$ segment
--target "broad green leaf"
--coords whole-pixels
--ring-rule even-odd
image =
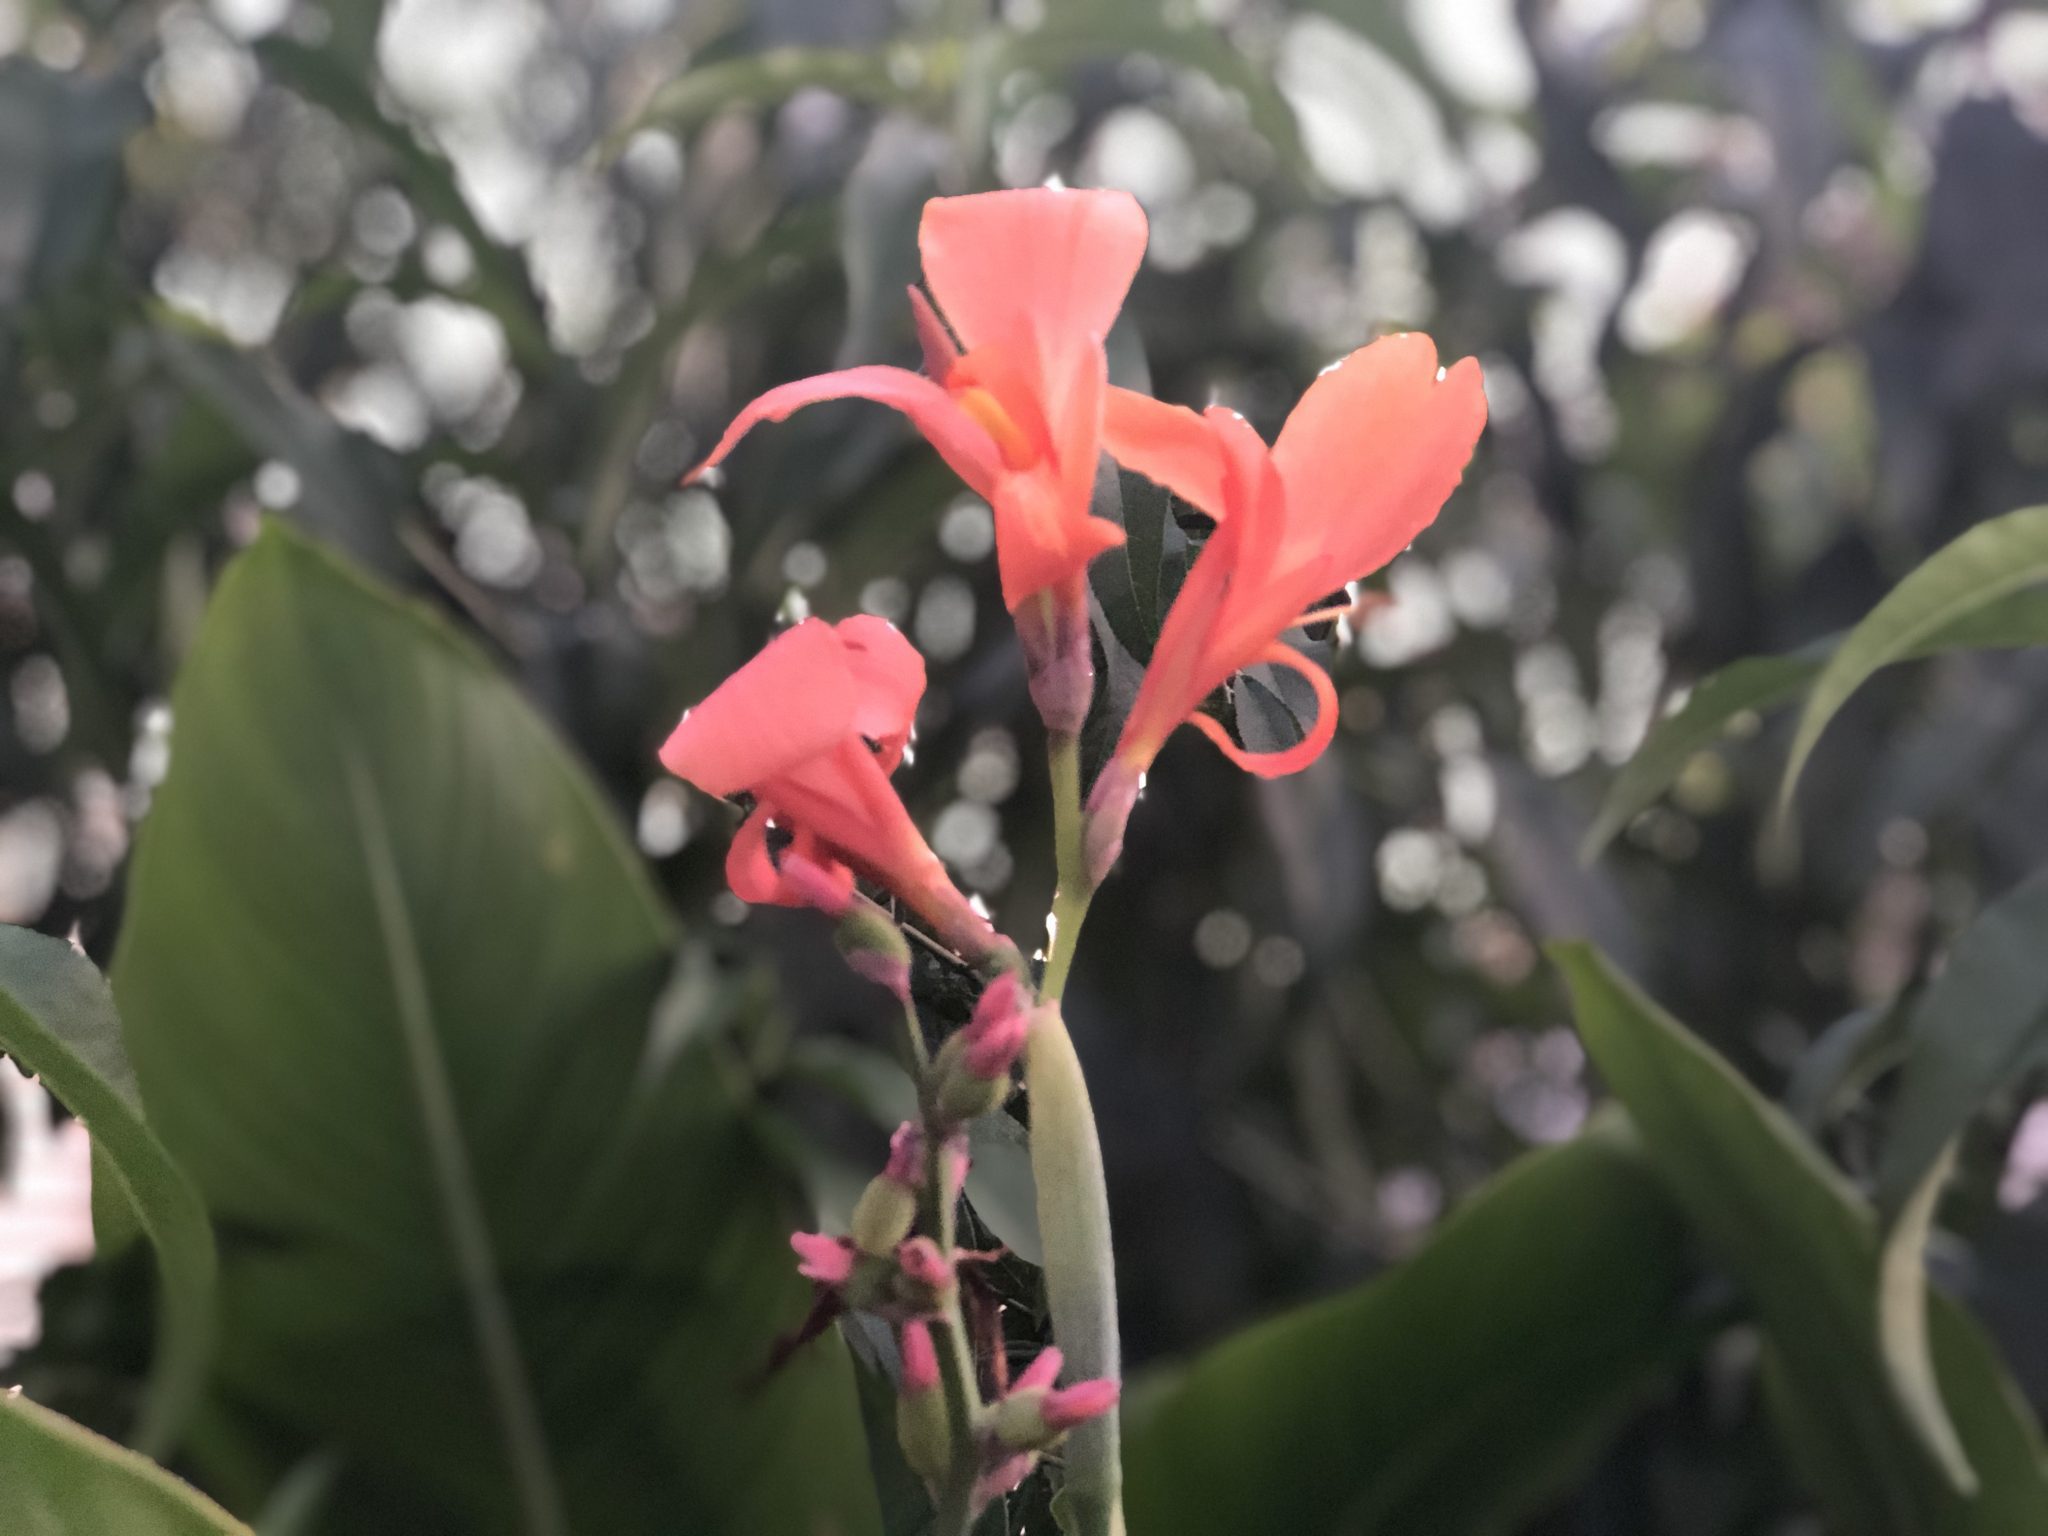
[[[1737,717],[1776,708],[1802,695],[1826,669],[1841,643],[1839,636],[1787,655],[1749,658],[1731,664],[1696,683],[1680,709],[1654,724],[1640,747],[1616,777],[1580,846],[1580,861],[1588,864],[1641,812],[1656,802],[1674,783],[1694,756],[1718,740]],[[1920,659],[1954,650],[2023,648],[2048,643],[2048,592],[2021,591],[1960,615],[1919,639],[1889,661]]]
[[[1630,1111],[1648,1150],[1705,1239],[1747,1292],[1767,1338],[1773,1404],[1798,1459],[1843,1531],[1914,1536],[2048,1530],[2048,1492],[2038,1431],[1969,1320],[1942,1296],[1930,1296],[1931,1360],[1919,1380],[1940,1386],[1940,1399],[1916,1391],[1886,1359],[1879,1326],[1880,1255],[1873,1213],[1803,1135],[1717,1055],[1637,991],[1588,946],[1568,943],[1551,951],[1571,987],[1581,1033],[1608,1086]],[[1945,1410],[1953,1435],[1938,1426]]]
[[[764,1381],[773,1340],[802,1317],[808,1291],[788,1261],[791,1181],[749,1129],[744,1077],[718,1035],[649,1027],[670,968],[675,931],[592,784],[510,685],[444,625],[278,525],[225,574],[175,690],[173,760],[141,834],[114,976],[152,1121],[204,1191],[224,1232],[222,1406],[306,1444],[338,1447],[350,1471],[337,1500],[377,1491],[380,1527],[462,1532],[872,1532],[876,1520],[847,1360],[831,1337]]]
[[[299,474],[302,493],[291,514],[299,523],[377,569],[391,571],[401,566],[398,530],[412,497],[398,460],[380,445],[341,426],[269,360],[197,334],[185,326],[165,324],[153,333],[157,348],[171,374],[222,418],[253,455],[286,463]]]
[[[1696,754],[1714,744],[1737,716],[1767,710],[1797,698],[1824,666],[1823,656],[1803,654],[1746,658],[1701,679],[1678,710],[1658,721],[1613,781],[1578,850],[1581,863],[1589,864],[1639,814],[1666,793]]]
[[[1878,1169],[1877,1196],[1880,1209],[1888,1213],[1903,1209],[1987,1098],[2037,1061],[2048,1044],[2048,873],[2042,871],[1986,907],[1954,944],[1945,964],[1912,1005],[1907,1024],[1905,1058]]]
[[[2014,512],[1975,526],[1921,564],[1849,632],[1813,685],[1800,719],[1781,784],[1780,805],[1786,808],[1810,753],[1833,716],[1868,677],[1887,664],[1911,656],[1934,635],[2009,596],[2048,581],[2048,505]]]
[[[1127,1438],[1127,1500],[1133,1536],[1201,1536],[1271,1531],[1303,1536],[1505,1531],[1578,1476],[1620,1424],[1697,1340],[1684,1308],[1688,1277],[1684,1224],[1653,1170],[1625,1136],[1607,1128],[1523,1159],[1462,1207],[1419,1255],[1373,1283],[1258,1326],[1210,1351],[1162,1389],[1134,1399]]]
[[[196,1190],[144,1120],[111,994],[96,968],[65,942],[16,927],[0,926],[0,1049],[33,1074],[85,1125],[93,1141],[95,1185],[109,1178],[155,1246],[161,1279],[158,1355],[150,1392],[135,1438],[150,1454],[166,1454],[205,1382],[215,1335],[216,1252],[207,1212]]]
[[[16,1394],[0,1392],[0,1524],[10,1536],[251,1536],[247,1528],[157,1465]]]

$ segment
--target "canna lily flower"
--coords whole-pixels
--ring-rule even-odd
[[[1106,447],[1117,460],[1213,514],[1218,522],[1170,609],[1114,754],[1090,797],[1090,865],[1098,881],[1114,861],[1143,775],[1173,730],[1190,721],[1236,764],[1263,777],[1297,772],[1318,757],[1333,736],[1339,710],[1328,673],[1280,639],[1288,629],[1348,612],[1350,603],[1317,610],[1320,601],[1384,566],[1430,524],[1459,480],[1485,422],[1486,406],[1479,365],[1468,358],[1443,371],[1429,337],[1407,333],[1381,339],[1327,369],[1306,391],[1271,448],[1237,415],[1215,406],[1201,415],[1124,390],[1112,390],[1105,425]],[[1318,716],[1304,740],[1282,751],[1255,754],[1242,748],[1199,706],[1236,673],[1264,662],[1299,672],[1315,691]]]
[[[752,804],[728,851],[726,874],[733,892],[749,903],[816,906],[843,913],[857,875],[889,891],[932,925],[942,939],[973,960],[991,960],[1006,946],[949,878],[888,781],[904,755],[924,683],[923,660],[904,637],[883,620],[862,615],[834,625],[809,619],[785,631],[683,718],[660,751],[663,767],[713,796],[748,796]]]
[[[1017,617],[1038,703],[1055,729],[1078,730],[1092,685],[1083,572],[1093,556],[1122,541],[1121,529],[1090,514],[1108,388],[1104,341],[1143,256],[1148,227],[1138,202],[1122,191],[1039,188],[931,200],[918,232],[924,275],[938,308],[910,290],[927,372],[882,366],[857,367],[790,383],[762,394],[740,413],[694,476],[719,464],[748,430],[818,401],[858,396],[904,413],[962,479],[993,506],[1004,605]]]

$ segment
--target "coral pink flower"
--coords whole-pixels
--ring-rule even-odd
[[[1139,780],[1172,731],[1189,720],[1238,765],[1266,777],[1298,771],[1323,752],[1338,722],[1334,688],[1325,672],[1279,639],[1285,631],[1321,615],[1308,612],[1319,601],[1385,565],[1431,523],[1460,478],[1487,417],[1480,368],[1469,358],[1443,372],[1428,336],[1408,334],[1383,338],[1328,369],[1308,388],[1270,449],[1243,419],[1216,407],[1201,415],[1126,391],[1113,389],[1105,423],[1105,446],[1122,464],[1174,490],[1218,519],[1166,618],[1113,759],[1090,800],[1105,826],[1090,861],[1106,869]],[[1264,662],[1290,667],[1310,682],[1318,703],[1317,720],[1303,741],[1280,752],[1250,753],[1236,745],[1219,722],[1199,712],[1202,701],[1239,671]]]
[[[1043,591],[1072,587],[1092,556],[1122,540],[1119,528],[1088,513],[1098,463],[1107,374],[1103,343],[1143,256],[1148,227],[1138,203],[1124,192],[1041,188],[935,199],[925,206],[918,238],[924,269],[938,312],[911,290],[929,374],[885,366],[858,367],[785,384],[757,398],[740,413],[696,474],[720,462],[745,432],[761,421],[779,421],[814,401],[849,397],[867,398],[903,412],[956,472],[993,506],[1005,604],[1013,613]]]
[[[971,958],[986,958],[1000,945],[990,926],[955,887],[888,782],[903,756],[924,684],[923,660],[901,634],[881,619],[862,616],[833,625],[809,619],[784,632],[683,718],[659,754],[666,769],[714,796],[749,795],[754,802],[730,849],[725,872],[733,891],[747,902],[816,906],[843,912],[856,874],[889,891],[929,922],[944,940]],[[780,853],[770,833],[787,843]]]

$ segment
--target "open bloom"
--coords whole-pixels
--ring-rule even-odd
[[[922,658],[886,621],[862,615],[835,625],[809,619],[784,632],[682,719],[660,752],[666,769],[714,796],[750,796],[751,809],[734,838],[725,869],[733,892],[750,903],[843,907],[857,875],[889,891],[929,922],[944,940],[971,958],[987,958],[999,943],[992,930],[950,879],[890,785],[889,775],[902,760],[925,679]]]
[[[903,412],[972,489],[992,504],[1004,604],[1016,618],[1033,696],[1051,731],[1074,735],[1086,717],[1093,685],[1084,572],[1093,556],[1122,541],[1122,529],[1090,513],[1108,386],[1104,341],[1143,256],[1148,225],[1136,200],[1119,191],[1039,188],[931,200],[925,208],[918,236],[924,271],[938,310],[914,287],[910,294],[927,372],[883,366],[856,367],[782,385],[757,398],[739,414],[696,474],[715,466],[757,422],[782,420],[806,404],[836,398],[868,398]]]
[[[1112,390],[1104,436],[1116,459],[1214,515],[1218,521],[1170,609],[1110,765],[1090,798],[1101,825],[1090,861],[1106,869],[1143,774],[1173,730],[1190,720],[1238,765],[1266,777],[1298,771],[1328,745],[1338,720],[1335,693],[1327,673],[1279,638],[1286,630],[1340,610],[1312,611],[1316,605],[1389,562],[1431,523],[1461,476],[1487,416],[1480,368],[1471,358],[1442,371],[1429,337],[1407,333],[1381,339],[1327,369],[1307,390],[1270,448],[1242,418],[1214,406],[1202,415],[1123,390]],[[1317,717],[1303,741],[1281,751],[1254,754],[1236,745],[1221,723],[1199,711],[1205,699],[1238,672],[1264,662],[1292,668],[1311,685],[1317,700]]]

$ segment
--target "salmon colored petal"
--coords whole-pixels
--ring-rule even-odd
[[[1316,718],[1302,741],[1279,751],[1256,753],[1248,751],[1232,740],[1222,724],[1211,716],[1197,713],[1189,718],[1236,765],[1260,777],[1279,777],[1299,771],[1318,758],[1331,741],[1338,721],[1339,705],[1332,682],[1324,669],[1285,644],[1275,643],[1259,660],[1290,667],[1309,682],[1315,693],[1317,706]]]
[[[1462,360],[1439,381],[1436,348],[1426,335],[1408,334],[1383,338],[1326,370],[1308,389],[1284,426],[1272,453],[1288,495],[1286,549],[1279,558],[1288,567],[1313,559],[1328,588],[1373,572],[1401,552],[1431,523],[1460,479],[1486,420],[1482,373],[1474,359]]]
[[[1038,188],[934,199],[925,205],[918,238],[925,276],[938,306],[967,350],[992,342],[1014,340],[1034,329],[1040,336],[1081,335],[1099,340],[1107,334],[1142,260],[1147,236],[1146,216],[1134,198],[1122,191]]]
[[[867,740],[894,745],[894,756],[899,759],[927,683],[923,656],[893,624],[877,616],[859,615],[842,621],[835,627],[858,690],[852,728]],[[885,769],[894,770],[895,760],[885,762]]]
[[[871,400],[902,412],[955,472],[979,494],[987,497],[1002,460],[989,434],[962,409],[942,385],[908,369],[873,365],[842,370],[784,384],[759,396],[740,412],[709,456],[687,478],[698,478],[725,458],[745,433],[760,422],[780,422],[804,406],[833,399],[856,398]]]
[[[781,634],[702,702],[688,711],[659,752],[666,770],[721,798],[748,789],[829,751],[852,732],[861,697],[843,645],[829,624],[808,619]]]
[[[769,817],[758,809],[743,821],[735,833],[729,848],[725,869],[728,884],[735,895],[751,905],[800,905],[793,895],[785,892],[781,878],[769,855],[766,836]]]
[[[1084,505],[1076,512],[1054,467],[1049,464],[1030,471],[1004,476],[991,499],[995,522],[999,574],[1006,608],[1013,613],[1041,592],[1064,586],[1078,576],[1096,555],[1123,542],[1123,530],[1114,523],[1088,514]]]
[[[1123,467],[1141,475],[1219,520],[1225,515],[1222,465],[1214,432],[1202,416],[1185,407],[1168,404],[1134,391],[1113,387],[1107,392],[1102,431],[1103,449]]]

